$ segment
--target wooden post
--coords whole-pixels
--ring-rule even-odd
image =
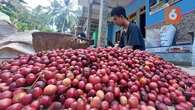
[[[136,13],[136,22],[138,27],[140,27],[140,11],[139,9]]]
[[[90,39],[91,39],[91,34],[90,36],[91,28],[91,22],[92,8],[92,0],[88,0],[88,10],[87,23],[87,29],[86,30],[87,34],[87,38]]]
[[[195,67],[195,41],[194,36],[195,38],[195,32],[191,31],[193,32],[188,32],[191,33],[193,39],[191,40],[193,41],[192,48],[192,67]]]
[[[105,47],[107,34],[107,23],[108,9],[107,2],[109,1],[105,0],[101,0],[100,6],[100,10],[99,23],[98,36],[97,47]]]

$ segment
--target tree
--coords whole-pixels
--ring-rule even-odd
[[[8,15],[10,18],[12,22],[17,28],[19,31],[32,30],[48,31],[52,31],[52,30],[49,26],[50,19],[49,15],[45,12],[43,11],[44,9],[44,7],[38,6],[34,9],[30,10],[26,9],[29,7],[24,6],[25,2],[22,0],[10,0],[12,1],[4,2],[0,5],[0,11]]]
[[[64,32],[68,30],[69,29],[73,29],[74,25],[77,23],[79,14],[81,14],[81,12],[80,8],[73,9],[74,5],[75,5],[74,2],[70,2],[76,0],[64,0],[62,1],[58,0],[54,0],[51,2],[51,6],[47,7],[38,6],[34,9],[29,10],[28,7],[24,6],[25,2],[22,0],[8,0],[6,3],[5,1],[0,4],[0,11],[8,15],[10,18],[12,22],[20,31],[29,30],[51,31],[55,28],[52,27],[55,27],[57,31],[62,32]]]
[[[72,8],[75,4],[69,0],[64,0],[64,2],[63,3],[57,0],[55,0],[51,3],[51,7],[49,7],[49,14],[52,16],[51,21],[51,25],[55,25],[57,29],[57,31],[64,32],[68,30],[68,29],[72,29],[72,27],[76,25],[78,21],[78,17],[79,17],[81,13],[81,9],[79,8],[78,8],[75,10]]]
[[[4,0],[0,5],[0,11],[8,15],[13,22],[14,22],[15,18],[16,20],[18,16],[17,17],[18,13],[20,13],[20,10],[24,11],[25,7],[22,5],[26,3],[22,0],[10,0],[6,1]]]

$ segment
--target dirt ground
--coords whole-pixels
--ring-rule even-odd
[[[190,74],[190,75],[195,76],[195,67],[187,67],[177,66],[179,67],[184,71],[185,71]]]

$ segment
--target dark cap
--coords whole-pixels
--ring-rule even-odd
[[[128,18],[126,16],[126,12],[124,8],[120,6],[116,7],[114,7],[111,12],[111,16],[120,16],[118,17],[122,16],[126,18]]]

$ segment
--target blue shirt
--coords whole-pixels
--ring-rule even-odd
[[[129,46],[133,46],[134,51],[135,49],[144,50],[145,50],[145,46],[144,39],[138,26],[134,23],[129,23],[129,25],[127,31],[128,32],[123,31],[121,37],[119,44],[119,47],[124,48],[122,47]]]

